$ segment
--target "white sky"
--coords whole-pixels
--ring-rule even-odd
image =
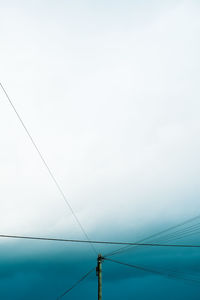
[[[69,199],[70,203],[86,229],[93,238],[127,230],[138,230],[151,223],[174,221],[198,214],[200,207],[199,175],[200,171],[200,141],[199,137],[200,127],[199,77],[200,73],[200,20],[199,15],[200,5],[199,1],[44,1],[0,1],[0,79],[14,103]],[[0,94],[0,233],[28,233],[57,234],[70,237],[80,236],[79,230],[17,119],[2,92]]]

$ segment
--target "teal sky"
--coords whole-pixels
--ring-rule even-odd
[[[0,1],[0,80],[3,84],[67,196],[69,201],[91,239],[135,240],[199,214],[200,206],[199,196],[200,148],[199,137],[200,123],[199,114],[200,32],[199,1],[45,1]],[[56,236],[68,238],[82,238],[82,234],[73,217],[56,189],[2,92],[0,93],[0,234],[11,234]],[[26,299],[31,293],[34,299],[43,298],[48,282],[55,282],[55,289],[50,289],[47,298],[51,299],[60,291],[95,262],[89,248],[79,249],[75,255],[71,246],[66,261],[64,248],[31,243],[23,244],[14,242],[16,254],[12,254],[13,243],[3,239],[0,243],[2,299]],[[134,291],[136,298],[146,299],[145,289],[139,288],[145,285],[150,289],[149,299],[154,299],[173,289],[177,299],[196,299],[197,291],[194,287],[184,287],[173,282],[150,275],[126,277],[119,266],[120,276],[117,280],[120,291],[127,290],[126,299],[132,299],[132,286],[138,281]],[[105,298],[122,294],[114,291],[115,282],[105,275]],[[95,293],[95,279],[90,279],[87,283]],[[159,262],[165,261],[167,254],[159,252]],[[181,255],[177,252],[169,255],[172,259]],[[82,289],[89,298],[88,290],[83,283]],[[126,254],[122,258],[126,260],[133,256]],[[182,265],[188,256],[184,252]],[[195,251],[194,262],[199,260]],[[77,299],[78,292],[70,299]],[[66,268],[61,267],[64,258]],[[20,285],[26,281],[26,288]],[[153,287],[160,286],[159,292]],[[82,255],[87,262],[82,263]],[[14,289],[8,291],[10,284]],[[151,258],[152,265],[157,263]],[[52,272],[50,276],[47,265]],[[145,251],[142,259],[146,259]]]

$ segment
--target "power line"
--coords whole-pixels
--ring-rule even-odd
[[[159,238],[155,240],[155,239],[153,240],[157,242],[164,241],[173,240],[177,238],[178,237],[184,237],[188,235],[192,235],[192,234],[197,232],[198,233],[200,229],[200,223],[198,223],[196,224],[182,228],[182,229],[175,231],[173,231],[170,233],[160,237],[161,238]]]
[[[21,117],[8,94],[1,82],[0,81],[0,85],[6,97],[15,113],[22,126],[23,127],[31,142],[42,161],[49,174],[57,188],[66,204],[71,212],[73,216],[87,240],[89,240],[89,237],[86,232],[80,221],[76,215],[65,194],[57,180],[46,161],[46,160],[43,155],[39,149],[30,132],[27,127],[23,121]],[[94,246],[91,243],[91,247],[92,247],[96,255],[97,253],[97,252]]]
[[[199,285],[200,285],[200,281],[198,280],[186,278],[178,277],[177,275],[169,273],[167,273],[160,271],[151,269],[141,266],[130,264],[122,262],[107,258],[104,258],[104,260],[105,260],[116,263],[122,265],[126,266],[143,271],[166,277],[170,277],[172,278],[181,280],[198,284]]]
[[[156,242],[160,241],[159,242],[164,240],[165,242],[171,240],[183,238],[187,236],[190,236],[194,234],[199,233],[200,229],[200,223],[196,223],[198,224],[193,225],[177,231],[170,233],[172,234],[165,235],[158,240],[156,240]]]
[[[107,241],[85,240],[71,239],[54,238],[44,237],[27,236],[13,235],[6,235],[0,234],[0,238],[22,239],[32,240],[49,241],[60,242],[77,243],[96,244],[119,245],[138,246],[160,247],[167,247],[186,248],[200,248],[200,245],[184,244],[169,244],[149,243],[137,243],[127,242]],[[108,256],[103,256],[106,257]]]
[[[178,234],[173,234],[165,236],[164,237],[157,240],[157,239],[152,241],[155,243],[162,243],[164,242],[165,244],[171,241],[176,241],[176,242],[181,239],[188,237],[191,237],[192,235],[199,234],[200,232],[200,228],[198,224],[198,228],[189,229],[185,229],[180,231],[177,231]],[[117,252],[111,255],[118,254],[120,254],[126,251],[126,252],[131,250],[131,251],[139,249],[137,248],[141,246],[135,246],[134,249],[130,247],[126,250]]]
[[[168,228],[144,238],[137,241],[136,243],[141,243],[148,240],[161,235],[168,232],[173,230],[179,227],[183,226],[200,218],[200,215],[196,216],[187,220],[176,225],[174,225]],[[114,256],[112,255],[120,254],[127,251],[127,250],[131,250],[131,245],[127,245],[127,246],[119,248],[119,249],[113,251],[106,254],[105,257]]]
[[[178,240],[188,237],[189,237],[195,234],[199,234],[200,232],[200,223],[198,223],[198,224],[187,227],[183,229],[179,230],[167,235],[164,235],[164,236],[160,238],[155,240],[154,238],[153,242],[156,243],[162,243],[164,242],[165,244],[173,240],[177,241]],[[132,250],[130,246],[127,250],[121,251],[116,252],[115,254],[119,254],[125,252],[123,251],[133,250],[137,250],[139,246],[135,247]],[[114,255],[113,253],[112,255]]]
[[[164,271],[169,273],[169,274],[173,273],[171,274],[177,274],[181,276],[188,275],[196,279],[200,279],[199,274],[195,271],[191,271],[191,269],[188,273],[188,269],[186,273],[183,269],[182,271],[180,270],[174,270],[170,268],[166,267],[168,268],[165,267]],[[160,271],[160,266],[159,269]],[[161,269],[162,271],[162,268]]]
[[[176,225],[170,227],[166,229],[151,235],[150,236],[145,238],[138,241],[136,242],[143,242],[155,237],[163,234],[174,229],[175,229],[188,223],[191,222],[195,221],[195,220],[200,218],[200,215],[199,215],[195,217],[187,220],[183,222]],[[126,251],[131,249],[131,247],[130,246],[126,246],[111,252],[106,255],[106,257],[122,253]]]
[[[68,289],[61,295],[56,299],[59,300],[65,296],[66,295],[80,283],[90,275],[96,268],[93,268],[88,272],[76,282]]]

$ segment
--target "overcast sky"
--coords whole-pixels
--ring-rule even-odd
[[[199,184],[200,162],[199,157],[200,149],[199,86],[200,64],[199,56],[200,50],[200,2],[195,0],[185,1],[128,0],[106,1],[52,1],[28,1],[0,0],[0,79],[17,109],[64,191],[70,203],[91,239],[107,239],[134,240],[148,232],[154,232],[199,214],[200,206],[200,188]],[[83,238],[81,231],[48,174],[2,91],[0,93],[0,234],[31,234],[77,238]],[[3,254],[11,246],[7,241],[1,241]],[[19,289],[17,298],[26,300],[27,294]],[[19,299],[6,294],[6,287],[3,299]],[[35,279],[31,277],[27,280],[31,286]],[[128,289],[127,299],[132,299],[132,295]],[[138,298],[147,297],[138,291]],[[20,262],[20,252],[23,247],[19,246],[18,253]],[[33,244],[29,244],[29,249],[35,249]],[[64,287],[62,283],[55,292]],[[152,289],[152,300],[156,297]],[[9,280],[3,286],[10,285]],[[121,290],[124,284],[120,281]],[[58,277],[62,278],[62,271]],[[14,263],[13,270],[17,269]]]

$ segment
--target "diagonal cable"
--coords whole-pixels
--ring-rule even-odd
[[[130,264],[115,260],[107,258],[104,258],[104,260],[105,260],[122,265],[127,266],[132,268],[151,273],[162,276],[182,280],[187,282],[194,283],[198,284],[200,287],[200,281],[198,280],[185,278],[179,277],[178,276],[174,274],[174,276],[172,273],[168,273],[152,269],[151,269],[141,266]]]
[[[153,238],[154,238],[161,235],[161,238],[163,234],[182,226],[189,223],[194,221],[200,218],[200,215],[198,215],[194,217],[187,220],[176,225],[174,225],[170,227],[159,232],[153,234],[145,238],[141,239],[135,242],[137,243],[141,243]],[[122,247],[106,254],[104,257],[108,257],[125,252],[133,247],[132,245],[129,245]]]
[[[76,282],[68,289],[61,295],[56,299],[59,300],[63,298],[65,296],[80,283],[90,275],[96,268],[97,267],[93,268],[82,277]]]
[[[49,174],[57,188],[66,204],[68,207],[77,223],[87,240],[89,240],[89,237],[81,223],[79,219],[76,215],[64,192],[61,187],[52,171],[51,170],[43,155],[39,149],[30,132],[27,127],[23,121],[21,117],[8,94],[1,82],[0,81],[0,86],[16,115],[21,124],[29,138],[31,142],[42,161]],[[91,244],[91,246],[96,255],[97,253],[97,252],[93,244]]]

